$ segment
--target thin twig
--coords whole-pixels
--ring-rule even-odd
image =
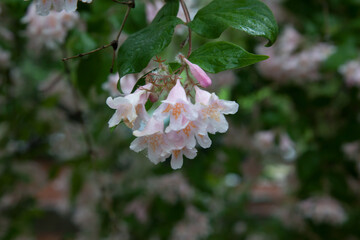
[[[129,4],[128,5],[127,10],[124,17],[122,24],[116,38],[117,39],[113,41],[112,44],[114,52],[113,53],[112,63],[110,71],[111,73],[113,72],[114,62],[115,64],[116,53],[118,46],[120,37],[123,30],[126,22],[130,13],[130,11],[133,5]],[[134,2],[134,1],[135,0],[131,1]]]
[[[63,60],[61,61],[65,61],[64,62],[69,60],[72,59],[73,59],[85,56],[99,51],[109,47],[112,46],[112,43],[108,43],[110,44],[104,45],[101,47],[93,50],[89,52],[83,53],[81,53],[77,55],[61,59]]]
[[[85,53],[81,53],[77,55],[70,57],[63,58],[62,61],[67,61],[71,59],[79,58],[93,53],[100,51],[107,48],[111,46],[113,48],[113,52],[112,65],[110,71],[111,72],[113,71],[114,63],[115,63],[116,53],[118,46],[119,39],[124,28],[126,22],[128,18],[131,8],[134,8],[135,6],[135,0],[127,1],[128,2],[123,2],[116,0],[112,0],[112,1],[120,4],[124,4],[128,6],[127,10],[125,15],[120,29],[115,40],[111,41],[109,44],[103,45],[103,46],[93,50]]]
[[[75,111],[80,115],[79,123],[80,123],[81,130],[83,134],[87,147],[87,151],[91,159],[93,157],[95,153],[94,151],[91,137],[86,127],[84,119],[84,114],[80,107],[79,102],[79,97],[75,87],[74,86],[71,80],[71,74],[70,69],[68,64],[65,60],[64,63],[64,67],[66,76],[67,74],[67,79],[71,89],[74,100]]]
[[[189,12],[187,7],[184,1],[185,0],[180,0],[181,5],[186,18],[186,22],[189,23],[191,21]],[[187,57],[189,57],[191,53],[192,49],[192,32],[190,27],[188,27],[188,32],[189,32],[188,36],[188,40],[189,46]]]

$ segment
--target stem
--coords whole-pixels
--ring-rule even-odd
[[[81,53],[77,55],[71,57],[63,58],[62,61],[68,61],[68,60],[77,58],[85,56],[99,51],[107,48],[111,46],[113,49],[112,65],[110,71],[111,72],[113,72],[114,63],[115,63],[116,52],[118,48],[118,45],[119,39],[124,28],[126,22],[128,18],[131,8],[134,8],[135,6],[135,0],[131,0],[126,2],[122,2],[117,0],[112,0],[112,1],[120,4],[124,4],[128,7],[126,12],[120,29],[115,40],[112,41],[108,44],[104,45],[101,47],[85,53]]]
[[[90,133],[89,133],[85,124],[84,118],[84,114],[81,108],[80,107],[79,101],[79,97],[75,87],[71,79],[70,67],[66,61],[64,61],[64,65],[65,73],[67,77],[67,80],[70,86],[71,90],[74,100],[75,111],[80,114],[80,117],[79,122],[87,147],[87,151],[90,158],[91,159],[94,157],[95,153],[92,142],[92,139]]]
[[[112,43],[108,43],[110,44],[104,45],[101,47],[93,50],[89,52],[83,53],[81,53],[77,55],[61,59],[63,60],[61,61],[65,61],[64,62],[69,60],[72,59],[73,59],[85,56],[96,52],[102,50],[111,46],[112,46]]]
[[[180,0],[181,5],[186,18],[186,22],[189,23],[191,21],[189,12],[187,7],[184,1],[185,0]],[[189,32],[188,36],[188,40],[189,46],[187,57],[189,57],[191,53],[192,49],[192,32],[190,27],[188,27],[188,32]]]

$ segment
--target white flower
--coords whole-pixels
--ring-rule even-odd
[[[186,127],[181,130],[177,131],[171,131],[167,134],[168,138],[172,145],[176,149],[181,149],[184,147],[191,149],[195,147],[196,145],[196,140],[202,148],[209,148],[211,145],[211,141],[206,130],[206,126],[199,121],[190,121],[186,126]]]
[[[235,114],[238,110],[238,104],[233,101],[228,101],[219,99],[214,93],[210,94],[210,93],[195,86],[196,96],[195,95],[196,101],[196,105],[198,109],[199,113],[199,118],[207,127],[207,131],[213,134],[217,132],[223,133],[228,130],[228,124],[223,114]]]
[[[176,84],[171,90],[166,100],[162,101],[163,103],[154,111],[154,116],[161,121],[165,119],[170,116],[170,122],[168,127],[167,127],[165,132],[170,132],[171,130],[176,131],[182,130],[187,126],[189,122],[196,119],[198,115],[192,103],[187,99],[185,91],[178,79]]]
[[[360,64],[359,60],[354,60],[350,61],[341,66],[340,65],[339,71],[343,76],[345,79],[346,84],[351,87],[351,86],[355,86],[360,87]]]
[[[75,26],[79,18],[78,14],[73,12],[71,13],[50,11],[47,16],[41,16],[37,15],[34,4],[30,4],[28,8],[27,12],[24,18],[22,18],[22,22],[28,24],[26,30],[26,34],[29,41],[29,48],[34,51],[40,51],[44,47],[51,49],[53,49],[64,42],[68,31]]]
[[[49,14],[51,9],[53,9],[58,12],[64,10],[67,12],[72,12],[76,10],[77,8],[77,4],[78,0],[35,0],[37,14],[44,16]],[[82,0],[82,2],[89,3],[93,2],[92,1],[92,0]]]
[[[108,80],[102,84],[102,88],[107,91],[109,92],[109,93],[112,97],[117,96],[119,96],[121,94],[119,90],[118,89],[119,76],[117,72],[116,74],[111,74],[108,76]]]
[[[164,123],[154,118],[150,118],[147,124],[143,130],[136,130],[132,133],[137,137],[130,145],[130,149],[136,152],[139,152],[147,148],[147,155],[151,162],[157,164],[157,163],[165,161],[168,156],[170,155],[169,151],[169,147],[166,138],[165,134],[163,133]]]
[[[183,155],[190,159],[194,159],[195,158],[197,154],[197,150],[194,148],[188,149],[190,148],[183,147],[185,148],[174,150],[172,150],[171,165],[172,169],[179,169],[182,167],[183,163]]]
[[[114,114],[108,123],[109,127],[113,127],[119,124],[122,120],[131,128],[132,128],[137,117],[139,112],[141,111],[142,107],[141,105],[144,105],[147,100],[148,96],[148,90],[151,89],[152,84],[148,84],[137,90],[134,93],[126,95],[125,97],[118,97],[113,99],[112,97],[108,97],[106,101],[107,105],[111,108],[116,110]]]

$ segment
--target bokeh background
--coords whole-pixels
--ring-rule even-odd
[[[107,122],[114,112],[105,104],[106,97],[117,92],[110,72],[112,49],[107,49],[84,58],[69,61],[64,65],[61,58],[88,51],[114,40],[127,7],[105,0],[96,0],[91,4],[79,3],[77,13],[52,13],[46,17],[37,16],[30,1],[0,0],[0,240],[119,239],[184,240],[207,239],[281,240],[297,239],[360,240],[360,62],[359,58],[360,36],[360,0],[265,0],[279,23],[279,38],[271,48],[264,48],[264,41],[231,29],[223,33],[221,38],[234,42],[251,52],[268,55],[270,59],[250,67],[211,75],[213,82],[211,89],[224,99],[237,101],[240,107],[237,114],[227,118],[230,124],[229,132],[210,136],[214,144],[208,149],[200,149],[197,158],[185,161],[181,170],[173,171],[168,161],[155,166],[142,154],[136,154],[128,148],[134,137],[124,125],[112,130],[108,129]],[[149,23],[163,3],[159,0],[136,0],[136,7],[131,13],[122,39],[144,27]],[[187,33],[185,27],[177,27],[171,46],[160,56],[172,61]],[[192,16],[209,1],[186,0]],[[195,48],[204,44],[206,40],[194,34]]]

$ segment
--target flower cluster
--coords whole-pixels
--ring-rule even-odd
[[[35,6],[32,3],[29,7],[25,16],[22,20],[22,22],[28,24],[26,30],[26,34],[30,41],[29,43],[29,47],[34,50],[39,50],[44,46],[50,49],[54,48],[59,44],[64,43],[68,30],[74,27],[77,22],[79,18],[77,13],[73,12],[71,13],[50,11],[49,15],[45,16],[40,16],[36,14]]]
[[[223,114],[233,114],[237,112],[238,106],[237,102],[223,100],[219,99],[217,95],[208,92],[200,88],[198,85],[205,87],[211,85],[211,80],[199,66],[190,62],[180,54],[181,67],[172,74],[169,67],[162,63],[161,59],[156,60],[159,64],[158,69],[147,74],[145,78],[146,84],[137,88],[134,92],[126,95],[114,98],[109,97],[106,102],[109,107],[115,110],[115,113],[109,121],[109,127],[113,127],[117,125],[122,121],[133,130],[133,135],[137,137],[130,145],[130,149],[137,152],[147,149],[147,157],[154,163],[164,162],[167,158],[171,156],[171,168],[176,169],[181,168],[183,164],[183,155],[192,160],[197,154],[196,146],[197,142],[202,148],[210,148],[211,142],[208,133],[214,134],[217,132],[225,133],[228,129],[228,124]],[[147,112],[145,105],[148,100],[154,104]],[[199,82],[196,83],[192,76]]]
[[[358,60],[352,60],[345,63],[345,64],[340,66],[339,71],[341,75],[345,78],[345,83],[346,81],[347,86],[351,87],[353,86],[360,87],[360,61]]]
[[[308,48],[302,48],[303,38],[293,27],[287,27],[279,38],[279,40],[270,48],[260,46],[256,49],[258,54],[264,54],[269,56],[269,59],[261,62],[258,65],[259,70],[262,75],[270,79],[280,82],[285,82],[289,80],[296,81],[303,81],[304,79],[312,81],[317,81],[321,78],[320,69],[321,63],[327,59],[335,50],[334,46],[327,43],[318,43]]]
[[[36,13],[40,15],[45,16],[49,14],[51,9],[56,10],[54,11],[61,12],[63,9],[67,12],[72,12],[76,10],[77,8],[77,4],[78,0],[35,0],[36,8]],[[82,2],[86,3],[90,3],[93,1],[91,0],[81,0]]]
[[[312,197],[302,201],[298,204],[298,208],[304,217],[312,220],[317,223],[323,223],[331,225],[340,225],[344,223],[347,219],[347,215],[344,209],[339,202],[335,199],[331,197],[327,196],[318,196],[316,197]]]

